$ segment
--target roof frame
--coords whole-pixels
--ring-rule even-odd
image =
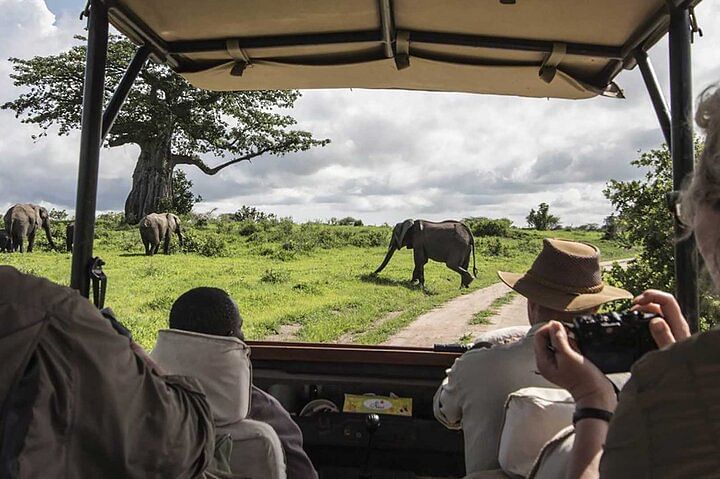
[[[107,7],[111,21],[125,26],[133,41],[138,44],[147,44],[152,48],[154,56],[174,69],[182,71],[194,71],[193,63],[183,55],[195,53],[226,52],[228,40],[237,40],[244,48],[261,49],[265,48],[313,46],[370,42],[383,47],[383,58],[395,57],[395,41],[397,30],[394,23],[392,0],[377,0],[380,14],[380,29],[354,32],[310,33],[305,34],[207,39],[167,42],[159,37],[143,22],[116,0],[101,0]],[[670,11],[675,8],[688,9],[700,0],[667,0],[666,7],[662,8],[621,47],[593,44],[475,35],[415,30],[408,31],[412,41],[426,44],[460,46],[531,52],[552,53],[554,42],[567,44],[566,54],[584,57],[614,60],[592,80],[592,84],[603,87],[609,84],[614,76],[623,68],[635,67],[635,53],[638,49],[647,50],[663,36],[669,24]]]

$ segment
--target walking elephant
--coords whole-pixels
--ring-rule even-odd
[[[66,235],[65,237],[66,241],[66,248],[67,252],[71,252],[73,247],[74,237],[74,222],[71,222],[67,224],[66,229]]]
[[[171,213],[152,213],[147,215],[140,221],[139,226],[140,233],[145,249],[146,255],[153,255],[157,253],[161,242],[163,243],[163,250],[164,254],[169,254],[171,235],[177,233],[179,244],[183,245],[183,238],[180,225],[180,221],[177,216]]]
[[[8,209],[4,217],[5,229],[10,236],[10,246],[13,251],[24,252],[24,241],[28,241],[27,252],[32,252],[34,245],[36,232],[41,228],[44,230],[51,248],[56,249],[51,232],[51,222],[47,209],[34,204],[17,204]]]
[[[450,220],[439,222],[409,219],[397,224],[394,228],[388,250],[382,264],[372,273],[375,275],[381,272],[389,262],[396,250],[406,247],[413,250],[414,256],[414,268],[412,281],[418,281],[420,285],[424,287],[424,266],[429,259],[445,263],[447,267],[461,275],[461,287],[468,287],[477,274],[475,262],[475,248],[473,235],[468,227],[460,222]],[[471,252],[473,259],[473,275],[469,273],[468,269]]]

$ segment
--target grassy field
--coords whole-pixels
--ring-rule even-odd
[[[385,270],[376,279],[368,276],[383,259],[390,234],[390,228],[283,224],[264,229],[234,222],[219,222],[188,227],[185,252],[145,257],[136,229],[99,222],[95,253],[107,262],[105,269],[109,279],[106,304],[111,307],[144,347],[152,347],[159,329],[166,327],[169,310],[174,300],[185,291],[196,286],[215,286],[227,290],[237,302],[245,321],[244,329],[249,339],[273,338],[282,325],[293,325],[299,341],[331,342],[350,335],[357,343],[380,343],[424,312],[454,297],[495,283],[497,270],[521,271],[527,268],[540,249],[542,236],[569,238],[590,242],[600,247],[604,260],[631,257],[635,252],[601,239],[600,232],[568,231],[544,232],[513,230],[511,237],[476,237],[478,277],[469,290],[459,290],[459,276],[442,265],[431,261],[426,267],[426,291],[409,284],[412,271],[412,251],[399,251]],[[63,284],[69,283],[70,254],[50,251],[37,251],[31,254],[0,254],[0,262]]]

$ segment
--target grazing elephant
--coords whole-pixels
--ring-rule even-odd
[[[73,247],[74,237],[74,222],[71,222],[67,224],[66,229],[66,248],[67,252],[71,252]]]
[[[1,230],[0,231],[0,252],[11,252],[11,244],[10,235],[3,229]]]
[[[7,211],[4,217],[5,230],[10,234],[11,248],[14,251],[24,252],[24,242],[27,238],[28,243],[27,252],[32,252],[34,246],[35,236],[40,227],[44,230],[51,248],[55,249],[56,247],[53,241],[50,228],[51,224],[48,212],[45,208],[37,205],[29,204],[16,204]]]
[[[394,227],[388,251],[382,263],[373,274],[377,274],[383,270],[389,262],[395,251],[405,247],[413,249],[415,265],[412,278],[413,282],[417,280],[424,287],[424,266],[429,259],[445,263],[447,267],[461,275],[461,287],[468,287],[476,275],[474,238],[469,228],[461,222],[451,221],[434,222],[423,220],[414,220],[408,219]],[[473,275],[468,272],[469,262],[471,253],[473,258]]]
[[[180,245],[183,245],[183,238],[178,217],[170,213],[152,213],[147,215],[140,221],[139,226],[140,233],[145,249],[146,255],[153,255],[157,253],[161,242],[163,242],[163,250],[164,254],[169,254],[170,241],[172,233],[177,233]]]

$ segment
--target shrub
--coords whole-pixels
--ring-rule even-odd
[[[195,253],[207,257],[220,257],[229,255],[227,242],[221,235],[214,233],[201,234],[197,232],[186,231],[181,251],[185,253]]]
[[[511,232],[512,220],[505,218],[494,219],[483,217],[473,217],[462,220],[471,230],[474,235],[480,237],[488,236],[511,237]]]
[[[289,280],[289,275],[286,271],[271,269],[267,269],[261,277],[260,281],[266,283],[277,284],[285,282]]]
[[[490,238],[483,242],[483,251],[486,255],[499,257],[502,256],[509,256],[509,249],[499,238],[495,237],[496,238]]]
[[[249,236],[261,230],[260,226],[255,222],[251,220],[245,220],[239,221],[238,231],[241,236]]]

